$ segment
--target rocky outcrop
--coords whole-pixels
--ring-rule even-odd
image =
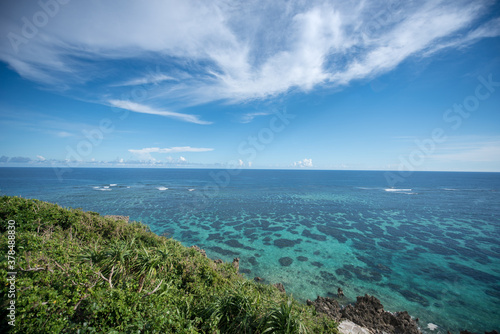
[[[476,334],[467,330],[463,330],[459,332],[461,333],[459,334]],[[486,334],[499,334],[499,332],[495,330],[487,332],[484,333]],[[450,334],[452,333],[448,331],[449,334]]]
[[[332,298],[318,297],[314,302],[309,300],[307,302],[308,305],[313,305],[317,312],[324,313],[339,322],[345,320],[350,321],[358,325],[369,329],[374,333],[412,334],[420,334],[417,323],[406,311],[402,312],[391,313],[384,310],[382,305],[378,299],[372,296],[367,295],[357,297],[357,302],[353,305],[348,305],[342,309],[337,301]]]
[[[276,283],[272,285],[275,286],[280,292],[285,293],[286,293],[284,286],[282,283]]]
[[[368,330],[368,329],[361,326],[357,325],[352,322],[347,320],[344,320],[338,324],[338,329],[340,333],[345,334],[373,334],[371,330]]]
[[[339,322],[342,316],[341,311],[341,307],[335,299],[331,298],[318,296],[315,301],[307,300],[307,305],[313,305],[317,312],[325,314],[336,321]]]
[[[235,268],[238,273],[239,270],[239,263],[240,259],[238,258],[234,258],[232,264],[234,268]]]
[[[204,250],[199,247],[195,245],[194,245],[190,247],[194,249],[205,257],[207,257],[205,250]]]

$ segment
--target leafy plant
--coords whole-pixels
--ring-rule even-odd
[[[25,333],[120,333],[306,333],[337,333],[334,321],[314,314],[311,308],[287,298],[273,286],[259,284],[241,277],[230,263],[216,263],[193,249],[184,247],[180,242],[155,235],[147,226],[136,222],[128,223],[103,217],[96,213],[64,208],[57,205],[35,200],[4,196],[0,200],[0,248],[7,250],[7,221],[16,220],[16,326],[12,327],[5,321],[0,322],[0,332]],[[7,320],[7,307],[10,302],[8,285],[1,285],[0,290],[0,317]],[[0,275],[6,278],[8,270],[5,255],[0,263]]]
[[[293,299],[289,298],[288,300],[284,302],[277,308],[271,309],[268,314],[264,319],[263,328],[263,333],[272,333],[287,334],[298,333],[302,334],[307,332],[305,327],[298,315],[298,314],[293,311]]]

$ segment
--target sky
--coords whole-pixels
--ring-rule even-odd
[[[350,1],[221,1],[134,1],[21,0],[0,2],[0,166],[250,168],[423,171],[500,171],[500,2],[486,0]]]

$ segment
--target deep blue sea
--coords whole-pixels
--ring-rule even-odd
[[[338,286],[343,288],[346,298],[339,301],[344,304],[354,301],[357,295],[368,293],[377,296],[389,311],[405,310],[419,319],[422,330],[429,333],[444,333],[448,330],[468,329],[477,332],[500,328],[500,173],[416,172],[392,189],[387,183],[384,172],[370,171],[253,170],[241,170],[236,176],[222,170],[188,169],[106,169],[88,168],[65,170],[60,180],[52,168],[0,168],[0,194],[20,196],[54,202],[66,207],[80,208],[105,214],[125,215],[148,224],[155,233],[169,235],[188,246],[195,244],[205,249],[210,258],[231,261],[235,256],[240,258],[240,269],[249,279],[259,275],[269,283],[282,282],[289,293],[302,300],[335,294]]]

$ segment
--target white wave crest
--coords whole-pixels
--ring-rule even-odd
[[[391,192],[410,192],[413,190],[411,189],[397,189],[391,188],[387,188],[383,190],[386,190],[384,191]]]
[[[432,323],[429,323],[427,326],[427,328],[431,330],[432,331],[438,328],[438,326]]]

